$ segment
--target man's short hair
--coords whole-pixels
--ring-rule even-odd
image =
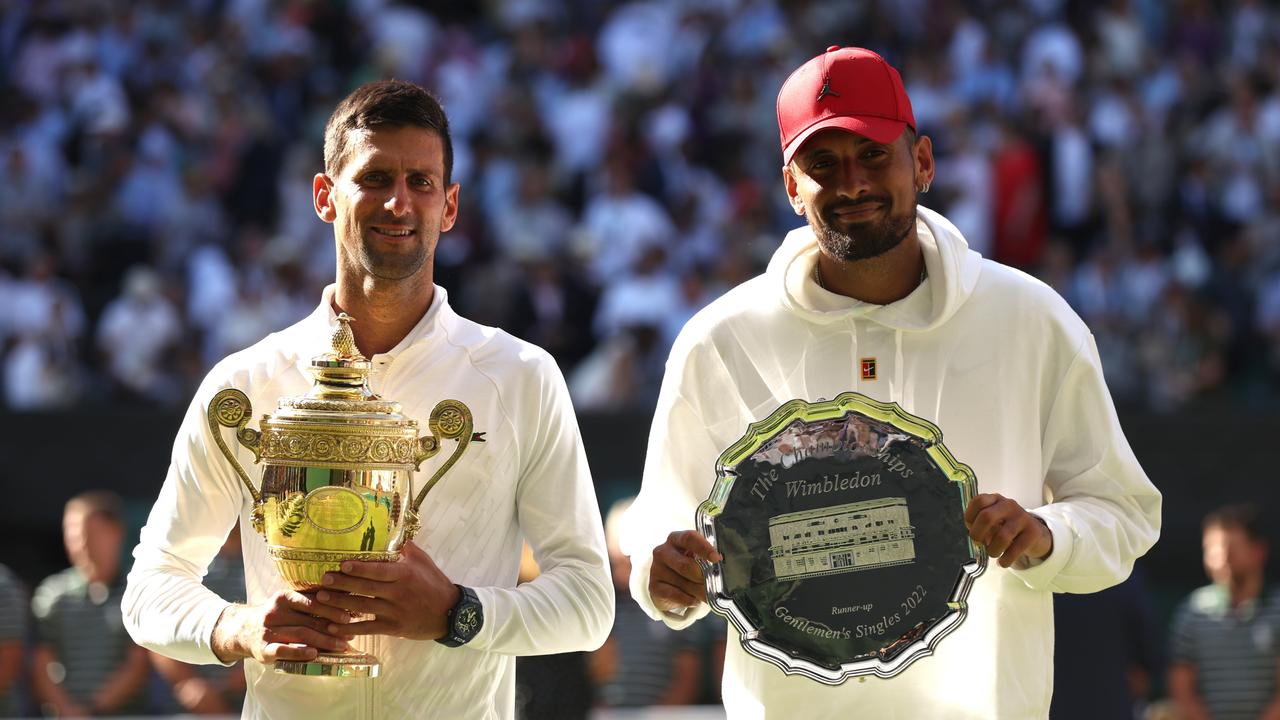
[[[99,515],[109,521],[118,525],[124,525],[123,503],[119,495],[109,490],[91,490],[77,495],[68,500],[65,507],[64,513],[81,512],[87,517],[94,515]]]
[[[447,118],[438,100],[426,90],[413,83],[397,80],[381,80],[367,83],[357,88],[338,105],[326,124],[324,139],[324,172],[336,178],[347,159],[350,132],[354,130],[374,130],[380,128],[418,127],[435,132],[441,139],[444,150],[444,182],[450,184],[453,161],[453,151]]]
[[[1259,509],[1251,503],[1242,503],[1224,506],[1208,514],[1204,519],[1202,526],[1203,530],[1218,528],[1229,530],[1239,529],[1245,533],[1246,537],[1255,542],[1267,542],[1267,538],[1261,527]]]

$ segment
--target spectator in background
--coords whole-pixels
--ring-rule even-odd
[[[75,399],[79,386],[81,370],[77,362],[76,348],[85,330],[85,314],[76,290],[57,274],[57,258],[45,253],[37,253],[27,261],[25,277],[11,284],[0,277],[0,349],[8,335],[12,341],[3,362],[4,395],[10,407],[22,410],[41,410],[66,406]]]
[[[1280,717],[1280,660],[1280,589],[1267,586],[1264,574],[1269,548],[1257,507],[1250,505],[1230,505],[1210,513],[1203,522],[1203,554],[1205,570],[1212,583],[1193,592],[1178,609],[1174,617],[1168,685],[1169,693],[1188,720],[1274,720]]]
[[[145,709],[141,693],[148,674],[146,651],[132,643],[124,627],[120,609],[125,577],[120,568],[125,530],[121,500],[114,492],[99,490],[79,494],[66,503],[63,521],[64,540],[71,567],[44,580],[35,590],[32,606],[36,622],[36,645],[33,664],[33,688],[45,713],[62,717],[90,715],[139,714]]]
[[[1139,563],[1129,578],[1120,584],[1093,594],[1054,593],[1054,685],[1049,717],[1067,720],[1094,718],[1101,720],[1142,718],[1146,698],[1160,664],[1156,626],[1149,602],[1150,594]]]
[[[702,688],[702,667],[699,649],[688,633],[677,632],[659,623],[654,623],[630,597],[629,584],[631,559],[620,550],[620,540],[625,514],[634,499],[628,498],[616,502],[609,511],[605,524],[605,532],[616,594],[616,611],[614,627],[606,643],[591,656],[591,674],[598,687],[601,704],[616,707],[642,707],[656,705],[682,705],[696,703]]]
[[[19,682],[23,675],[25,658],[24,651],[28,624],[27,603],[24,590],[19,581],[7,567],[0,565],[0,717],[16,717],[20,715]]]
[[[654,246],[665,247],[674,234],[674,227],[665,208],[652,197],[641,192],[636,188],[632,169],[626,165],[622,155],[616,155],[605,167],[604,191],[591,199],[586,206],[581,230],[587,246],[583,250],[592,258],[591,269],[595,280],[602,283],[611,279],[624,276],[646,250]]]
[[[515,313],[511,329],[513,334],[546,348],[563,368],[572,368],[593,348],[594,340],[591,330],[591,321],[598,303],[598,297],[578,273],[573,272],[560,257],[532,253],[528,255],[517,254],[515,259],[519,260],[519,271],[517,277],[520,312]]]
[[[573,403],[580,410],[603,411],[646,407],[646,403],[654,398],[661,383],[663,364],[667,349],[657,326],[643,322],[625,324],[597,346],[574,370],[567,379]]]
[[[130,270],[125,280],[123,294],[106,306],[98,327],[97,344],[106,359],[106,366],[116,394],[124,398],[169,404],[177,399],[177,391],[165,359],[167,354],[180,339],[181,327],[179,314],[164,294],[160,278],[148,267],[136,267]]]
[[[993,229],[993,260],[1028,271],[1038,266],[1045,248],[1048,220],[1045,196],[1046,192],[1042,163],[1023,131],[1012,122],[1006,120],[1001,123],[999,141],[992,160],[992,169],[995,218]]]

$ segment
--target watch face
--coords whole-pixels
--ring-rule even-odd
[[[465,637],[469,637],[478,630],[480,621],[479,614],[475,607],[467,606],[460,609],[455,616],[455,629],[458,634]]]

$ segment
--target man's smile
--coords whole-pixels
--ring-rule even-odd
[[[409,237],[415,234],[415,230],[411,227],[407,226],[378,225],[370,227],[371,232],[376,235],[388,238],[401,239]]]
[[[874,200],[849,203],[843,203],[828,210],[827,217],[831,220],[841,220],[847,222],[857,222],[865,220],[884,209],[886,205],[883,201]]]

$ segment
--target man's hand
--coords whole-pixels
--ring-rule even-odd
[[[706,601],[704,574],[698,559],[718,562],[724,559],[703,535],[694,530],[671,532],[666,542],[654,549],[648,590],[655,606],[664,613],[690,607]]]
[[[352,619],[348,612],[315,601],[311,594],[280,590],[261,605],[230,605],[219,618],[212,634],[213,650],[221,662],[231,662],[242,657],[251,657],[265,664],[273,663],[277,660],[307,661],[315,658],[320,650],[341,652],[348,649],[347,641],[353,637],[345,628]],[[331,630],[340,626],[342,630]]]
[[[374,616],[348,625],[331,625],[329,631],[358,635],[381,634],[420,640],[434,640],[444,636],[446,614],[460,599],[460,590],[421,548],[409,541],[404,547],[399,560],[394,562],[344,561],[341,573],[328,573],[324,578],[324,588],[316,595],[319,601],[334,608]]]
[[[985,547],[989,557],[999,558],[999,565],[1008,568],[1024,556],[1038,560],[1046,557],[1053,551],[1053,539],[1050,530],[1041,520],[1021,507],[1016,501],[992,493],[977,495],[969,504],[965,513],[965,520],[971,539]]]

